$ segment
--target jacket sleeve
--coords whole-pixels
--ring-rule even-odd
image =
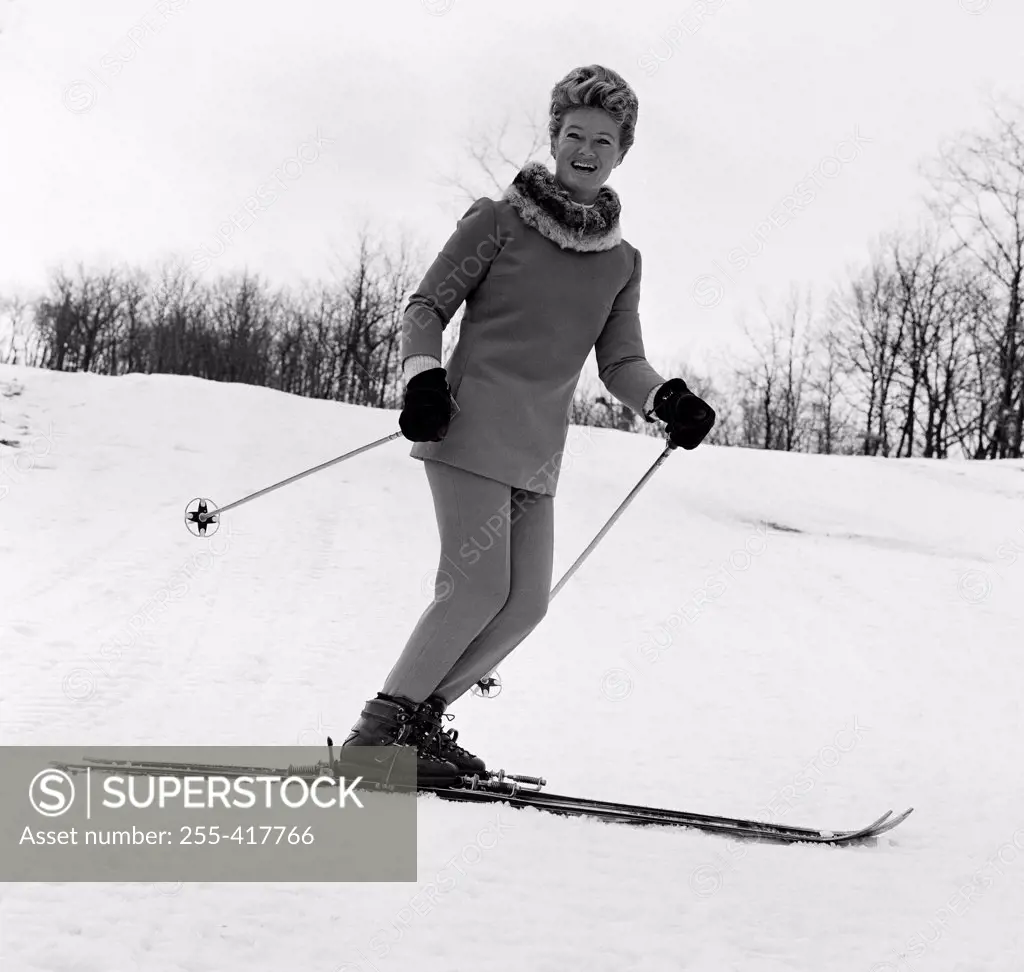
[[[609,392],[619,401],[645,417],[645,407],[649,407],[652,392],[665,381],[651,366],[646,359],[638,310],[642,269],[641,253],[636,249],[633,273],[626,284],[616,297],[604,327],[595,345],[599,377]]]
[[[417,288],[408,301],[404,312],[400,356],[401,363],[413,355],[428,355],[441,360],[442,333],[460,306],[486,276],[491,264],[501,248],[494,201],[488,197],[481,197],[474,202],[459,221],[455,230],[436,257]]]

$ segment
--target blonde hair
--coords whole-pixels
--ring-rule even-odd
[[[638,99],[632,88],[617,72],[600,65],[594,64],[573,69],[552,88],[551,95],[548,131],[553,144],[560,135],[564,117],[568,112],[580,108],[598,108],[610,115],[619,128],[620,158],[624,157],[633,142],[638,113]]]

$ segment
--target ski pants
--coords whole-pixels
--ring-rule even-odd
[[[433,499],[441,545],[433,602],[426,607],[383,688],[385,694],[404,697],[418,703],[436,694],[450,704],[490,672],[538,625],[547,612],[552,580],[554,532],[552,496],[520,489],[432,460],[423,460]]]

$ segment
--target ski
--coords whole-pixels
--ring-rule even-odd
[[[868,841],[898,826],[912,812],[911,808],[894,817],[891,810],[860,829],[831,831],[736,818],[618,803],[532,791],[521,791],[517,794],[458,788],[420,788],[420,792],[431,793],[444,800],[467,802],[502,802],[517,808],[531,808],[560,815],[583,816],[619,823],[660,826],[680,826],[733,837],[785,843],[809,842],[841,845]]]
[[[583,817],[615,823],[643,826],[683,827],[734,838],[779,843],[811,843],[846,845],[868,843],[902,823],[912,813],[913,807],[894,815],[892,809],[865,826],[851,830],[829,830],[616,802],[544,792],[544,778],[507,774],[503,770],[490,772],[483,776],[461,777],[451,787],[419,786],[414,791],[446,801],[469,803],[501,803],[517,809],[532,809],[557,815]],[[344,764],[333,759],[333,748],[329,745],[330,759],[311,764],[284,768],[176,762],[116,760],[84,757],[81,763],[53,762],[53,766],[70,773],[91,771],[137,775],[188,776],[222,776],[228,778],[251,775],[297,777],[307,781],[322,777],[338,778]],[[409,791],[414,788],[362,779],[356,789],[382,791]]]

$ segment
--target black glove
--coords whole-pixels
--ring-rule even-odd
[[[713,428],[716,416],[711,406],[692,393],[682,379],[675,378],[667,381],[661,386],[655,396],[653,411],[658,418],[665,422],[670,441],[674,444],[688,450],[696,448]]]
[[[412,377],[406,384],[404,404],[399,420],[400,429],[405,437],[413,442],[441,441],[447,432],[452,412],[450,388],[446,380],[446,370],[440,366],[422,372]]]

